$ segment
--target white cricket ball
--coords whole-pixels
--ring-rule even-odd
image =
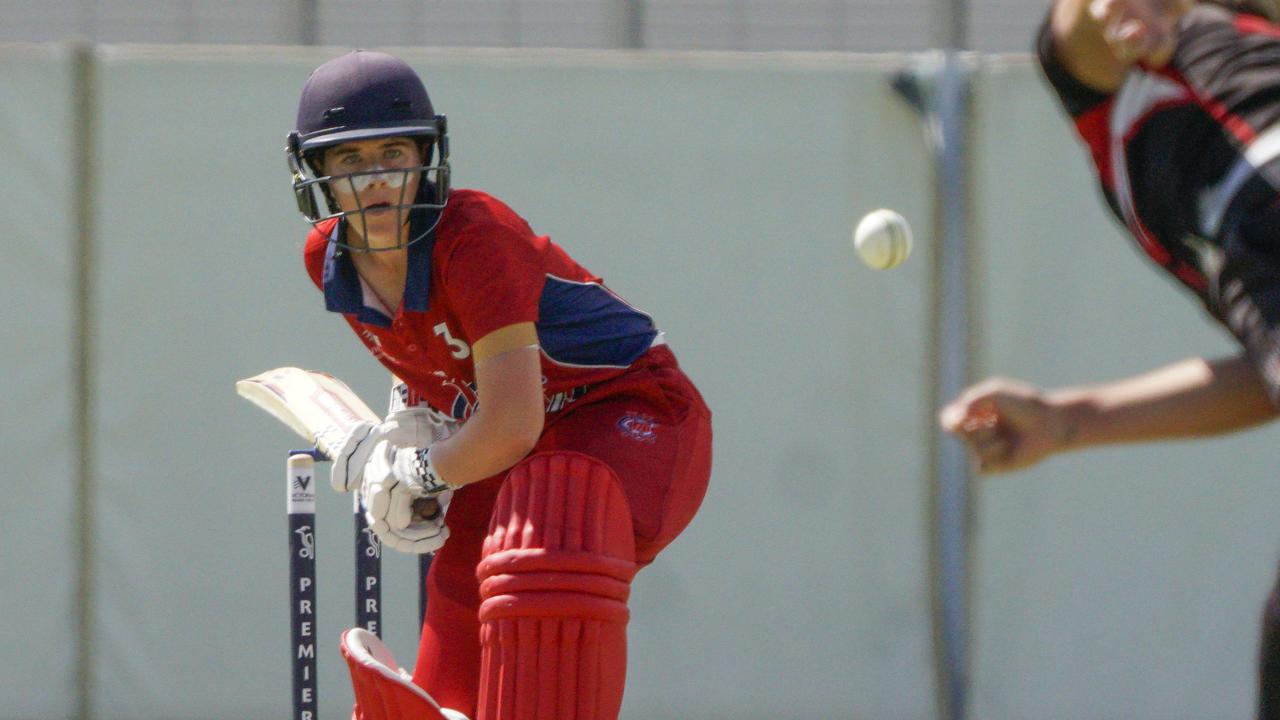
[[[853,244],[857,254],[864,264],[874,269],[883,270],[897,266],[907,259],[912,249],[912,232],[906,220],[898,213],[892,210],[882,208],[870,212],[860,220],[853,233]]]

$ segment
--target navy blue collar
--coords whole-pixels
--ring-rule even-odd
[[[365,306],[361,282],[348,251],[338,246],[333,240],[344,230],[345,218],[335,224],[326,249],[322,278],[326,309],[332,312],[355,314],[361,323],[387,327],[391,326],[391,318],[375,308]],[[405,311],[427,312],[430,286],[431,259],[435,241],[434,229],[424,238],[409,245],[406,283],[402,304]]]

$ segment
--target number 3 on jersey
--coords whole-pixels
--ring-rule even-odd
[[[457,359],[464,359],[470,356],[471,352],[469,345],[465,342],[452,336],[446,324],[442,322],[433,327],[434,334],[442,337],[450,347],[452,356]]]

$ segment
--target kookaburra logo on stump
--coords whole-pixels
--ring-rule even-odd
[[[370,527],[366,527],[361,531],[365,534],[366,546],[363,551],[367,557],[374,558],[380,558],[381,545],[380,540],[374,531]]]
[[[305,525],[293,531],[298,534],[301,542],[302,546],[299,550],[299,557],[306,559],[310,559],[314,558],[314,540],[311,526]]]

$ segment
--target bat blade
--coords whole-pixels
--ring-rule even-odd
[[[236,382],[237,393],[273,416],[327,455],[332,456],[335,449],[326,445],[339,439],[359,421],[380,422],[380,418],[342,381],[325,373],[293,367],[281,367]]]

